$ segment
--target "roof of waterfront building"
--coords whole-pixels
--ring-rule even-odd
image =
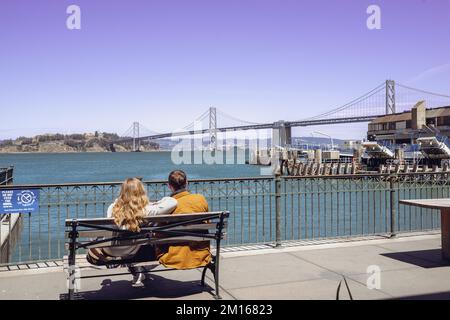
[[[400,121],[405,121],[410,120],[412,119],[412,115],[411,111],[404,111],[404,112],[392,114],[384,116],[379,117],[375,119],[371,122],[372,124],[379,123],[395,122]],[[432,108],[426,109],[426,117],[429,118],[446,116],[450,116],[450,106],[444,106],[446,107]]]

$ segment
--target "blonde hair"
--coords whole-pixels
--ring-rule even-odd
[[[124,227],[128,230],[134,232],[140,232],[140,224],[141,224],[145,215],[145,207],[149,204],[149,200],[146,194],[144,186],[140,180],[136,178],[127,178],[122,185],[120,194],[112,209],[112,215],[116,224],[120,227]]]

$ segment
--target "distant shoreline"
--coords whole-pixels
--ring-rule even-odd
[[[0,154],[5,154],[9,153],[13,154],[26,153],[92,153],[97,152],[101,153],[114,152],[130,152],[134,150],[134,146],[132,142],[128,141],[123,141],[119,143],[113,143],[113,141],[118,141],[119,137],[117,134],[113,133],[100,132],[96,131],[95,133],[85,133],[63,134],[58,133],[38,135],[33,137],[19,137],[13,140],[9,139],[0,141]],[[140,143],[140,152],[156,151],[160,150],[160,144],[148,141]]]

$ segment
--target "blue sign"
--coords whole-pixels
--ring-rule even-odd
[[[37,211],[39,207],[39,189],[19,189],[17,190],[0,190],[0,214],[16,213],[20,213],[33,212]]]

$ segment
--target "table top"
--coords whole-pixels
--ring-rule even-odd
[[[400,200],[399,203],[406,205],[418,206],[419,207],[435,209],[450,209],[450,198],[443,198],[441,199],[424,199],[404,200]]]

